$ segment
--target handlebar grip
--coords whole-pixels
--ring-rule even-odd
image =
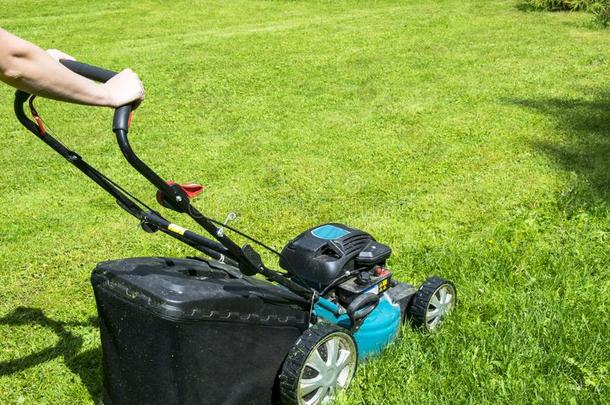
[[[92,80],[99,82],[105,83],[117,74],[117,72],[112,71],[94,66],[79,62],[70,60],[63,59],[59,62],[73,72]]]
[[[117,72],[75,61],[62,59],[60,63],[73,72],[94,81],[105,83],[117,74]],[[125,105],[116,109],[113,120],[113,131],[115,132],[121,130],[127,132],[130,124],[130,118],[133,107],[132,105]]]
[[[132,105],[126,105],[116,109],[113,120],[113,132],[120,130],[127,132],[129,129],[131,118],[132,109]]]

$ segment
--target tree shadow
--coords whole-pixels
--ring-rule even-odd
[[[591,93],[587,98],[569,99],[550,98],[533,100],[512,100],[511,103],[540,112],[553,118],[560,133],[552,140],[534,140],[530,142],[534,149],[548,156],[565,170],[573,174],[569,185],[561,194],[561,203],[571,211],[579,208],[592,209],[602,208],[607,209],[610,202],[610,92],[604,93]]]
[[[537,12],[541,11],[541,10],[530,3],[526,1],[519,1],[521,2],[517,3],[515,7],[520,11],[525,12]]]
[[[18,307],[12,312],[0,319],[0,325],[18,326],[31,325],[37,325],[51,330],[59,337],[59,342],[54,346],[29,355],[16,359],[0,362],[0,377],[13,374],[52,360],[58,357],[63,357],[64,362],[73,373],[78,375],[88,391],[93,401],[101,398],[102,390],[101,383],[102,379],[101,368],[101,348],[86,350],[79,353],[83,345],[83,338],[69,331],[66,327],[97,327],[97,320],[94,316],[85,322],[61,322],[48,318],[43,311],[37,308]]]
[[[556,4],[536,5],[530,1],[524,0],[519,1],[515,6],[519,11],[528,12],[568,12],[572,10],[572,6],[567,3],[556,2]]]

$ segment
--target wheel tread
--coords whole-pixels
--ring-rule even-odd
[[[281,402],[285,405],[298,405],[298,380],[307,357],[319,341],[330,334],[337,332],[341,332],[345,333],[351,337],[351,333],[347,330],[337,325],[326,322],[319,322],[306,330],[296,342],[290,350],[283,365],[281,373],[279,377],[280,393]]]
[[[426,329],[426,314],[429,302],[432,296],[437,289],[446,284],[451,285],[456,293],[457,295],[457,291],[454,284],[443,278],[434,276],[427,279],[418,290],[412,300],[408,310],[408,314],[414,326],[422,329]]]

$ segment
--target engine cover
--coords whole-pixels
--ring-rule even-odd
[[[331,283],[347,271],[362,267],[370,268],[375,265],[384,263],[391,253],[391,249],[387,246],[379,243],[369,234],[360,230],[335,223],[322,225],[305,231],[286,245],[281,253],[280,266],[291,274],[295,275],[311,284],[311,286],[321,288]]]

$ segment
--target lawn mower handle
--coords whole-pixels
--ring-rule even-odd
[[[72,60],[62,59],[60,63],[73,72],[87,78],[95,81],[104,83],[106,82],[118,74],[119,73],[109,70]],[[116,132],[118,130],[128,131],[129,127],[130,116],[132,111],[132,105],[126,105],[116,109],[113,121],[113,131]]]
[[[232,258],[237,260],[244,255],[243,250],[226,236],[219,233],[218,228],[190,204],[188,196],[181,188],[170,185],[136,155],[131,146],[128,137],[130,116],[132,111],[132,105],[126,105],[116,109],[113,122],[113,131],[116,135],[119,146],[125,158],[134,168],[167,197],[169,201],[175,202],[175,210],[187,213],[223,245],[212,243],[216,250],[222,250],[226,247]],[[118,73],[80,62],[63,59],[59,62],[75,73],[95,81],[106,82]],[[269,272],[268,277],[273,277],[276,275]],[[257,270],[265,271],[265,269],[259,269]]]
[[[161,190],[165,195],[174,197],[178,196],[179,191],[171,188],[162,178],[142,161],[138,157],[132,149],[128,139],[128,133],[133,106],[130,104],[116,108],[113,120],[113,132],[116,134],[120,149],[130,164],[159,190]],[[104,83],[118,74],[117,72],[80,62],[61,58],[60,63],[73,72],[87,78],[95,81]],[[186,196],[180,193],[179,198],[186,201]]]
[[[47,132],[33,105],[34,96],[19,90],[15,94],[14,108],[17,117],[24,127],[33,133],[110,194],[118,201],[120,206],[142,221],[153,225],[152,230],[158,229],[192,246],[217,260],[225,261],[247,275],[261,274],[270,281],[274,281],[308,300],[316,298],[314,291],[293,281],[288,277],[265,266],[260,257],[250,245],[239,246],[219,229],[214,222],[191,205],[187,194],[181,187],[172,185],[164,180],[135,154],[128,140],[129,123],[133,105],[127,105],[117,108],[114,115],[113,131],[116,135],[119,146],[124,156],[131,165],[170,200],[175,203],[174,210],[188,215],[218,241],[211,240],[168,222],[155,212],[145,212],[125,192],[87,163],[77,154],[67,148]],[[116,75],[116,72],[79,62],[67,60],[60,60],[61,64],[75,73],[98,82],[106,82]],[[36,123],[26,117],[24,110],[24,104],[29,100]]]

